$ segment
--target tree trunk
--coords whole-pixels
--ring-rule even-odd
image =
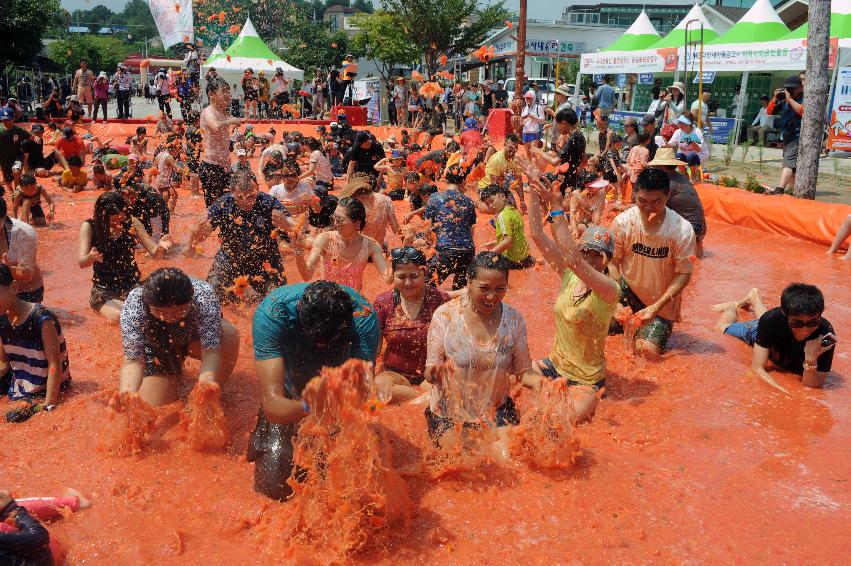
[[[828,72],[830,16],[831,8],[831,0],[814,0],[809,3],[806,77],[804,93],[804,111],[800,136],[794,192],[795,197],[815,199],[820,154],[822,150],[826,108],[830,86],[830,76]]]

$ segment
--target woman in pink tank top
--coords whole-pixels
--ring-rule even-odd
[[[296,263],[300,274],[305,281],[311,280],[321,262],[321,279],[338,283],[360,291],[363,286],[363,274],[368,261],[371,260],[381,278],[388,282],[393,273],[388,273],[386,258],[380,244],[361,233],[366,223],[366,212],[363,204],[354,198],[348,197],[340,200],[333,218],[334,230],[321,233],[316,236],[308,253],[308,260],[304,260],[304,251],[308,244],[302,236],[296,241],[296,245],[301,248],[296,254]]]

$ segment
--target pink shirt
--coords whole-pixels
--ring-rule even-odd
[[[102,99],[108,99],[109,91],[109,82],[97,80],[94,84],[94,94],[95,98]]]

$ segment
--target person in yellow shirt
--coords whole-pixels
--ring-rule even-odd
[[[505,139],[503,150],[495,152],[486,162],[484,176],[478,181],[478,187],[480,191],[491,185],[495,184],[513,190],[516,195],[520,211],[525,214],[526,208],[522,182],[522,170],[515,160],[519,139],[515,134],[508,134]],[[509,201],[512,205],[516,207],[516,202]]]
[[[84,190],[88,183],[88,177],[86,173],[82,168],[82,159],[78,155],[73,155],[67,159],[68,167],[63,172],[61,176],[59,186],[72,192],[78,192]]]
[[[610,323],[615,313],[620,295],[619,286],[607,273],[607,266],[614,253],[614,236],[609,230],[593,225],[587,227],[578,246],[573,239],[563,209],[563,198],[558,187],[546,186],[534,179],[530,184],[533,193],[530,199],[530,232],[535,243],[548,263],[562,278],[562,287],[553,307],[555,317],[556,331],[550,356],[533,362],[533,368],[542,378],[566,379],[575,410],[575,422],[587,421],[593,415],[605,384],[605,345]],[[542,207],[548,207],[555,241],[543,232]]]
[[[502,255],[509,260],[509,269],[522,269],[534,266],[536,261],[529,253],[529,248],[524,231],[524,223],[522,215],[512,206],[507,202],[510,194],[507,188],[492,184],[481,192],[481,199],[491,210],[495,215],[496,240],[485,244],[486,248]]]

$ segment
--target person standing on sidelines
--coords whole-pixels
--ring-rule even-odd
[[[128,119],[131,117],[130,112],[130,105],[131,91],[133,83],[133,78],[127,71],[125,64],[119,64],[117,71],[112,78],[115,89],[118,107],[117,111],[118,115],[118,119]]]
[[[94,73],[89,69],[85,60],[80,60],[80,67],[75,73],[72,83],[71,91],[76,93],[77,99],[81,105],[84,104],[87,106],[87,115],[92,116],[93,93]]]

